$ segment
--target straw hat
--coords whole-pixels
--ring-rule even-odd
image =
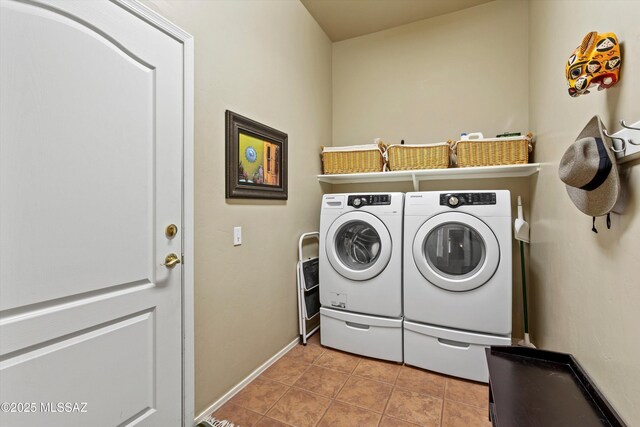
[[[611,149],[612,140],[604,136],[602,131],[606,129],[598,116],[594,116],[580,133],[574,143],[570,145],[560,161],[559,172],[559,177],[566,185],[568,195],[578,209],[587,215],[594,217],[604,215],[610,212],[617,201],[620,191],[620,182],[615,155]]]

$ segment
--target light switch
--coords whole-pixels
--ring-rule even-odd
[[[242,228],[240,227],[234,227],[233,234],[233,238],[234,246],[237,246],[242,244]]]

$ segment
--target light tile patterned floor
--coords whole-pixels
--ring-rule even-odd
[[[217,419],[226,419],[242,427],[310,427],[315,426],[398,427],[433,426],[456,427],[491,427],[487,414],[488,398],[488,387],[483,384],[462,380],[407,366],[362,357],[319,346],[319,334],[314,334],[306,346],[299,345],[290,351],[213,414]]]

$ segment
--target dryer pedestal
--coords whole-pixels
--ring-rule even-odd
[[[320,309],[321,339],[321,345],[365,356],[397,362],[403,362],[402,347],[402,318],[386,318],[375,316],[365,315],[329,309],[323,307]]]
[[[511,345],[511,338],[442,328],[404,320],[404,360],[406,364],[453,376],[465,378],[481,382],[488,383],[488,370],[485,352],[486,348],[499,345],[506,346]]]

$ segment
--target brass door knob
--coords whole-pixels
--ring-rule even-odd
[[[170,269],[174,268],[176,265],[181,263],[181,261],[179,257],[175,253],[171,253],[166,256],[164,266]]]

